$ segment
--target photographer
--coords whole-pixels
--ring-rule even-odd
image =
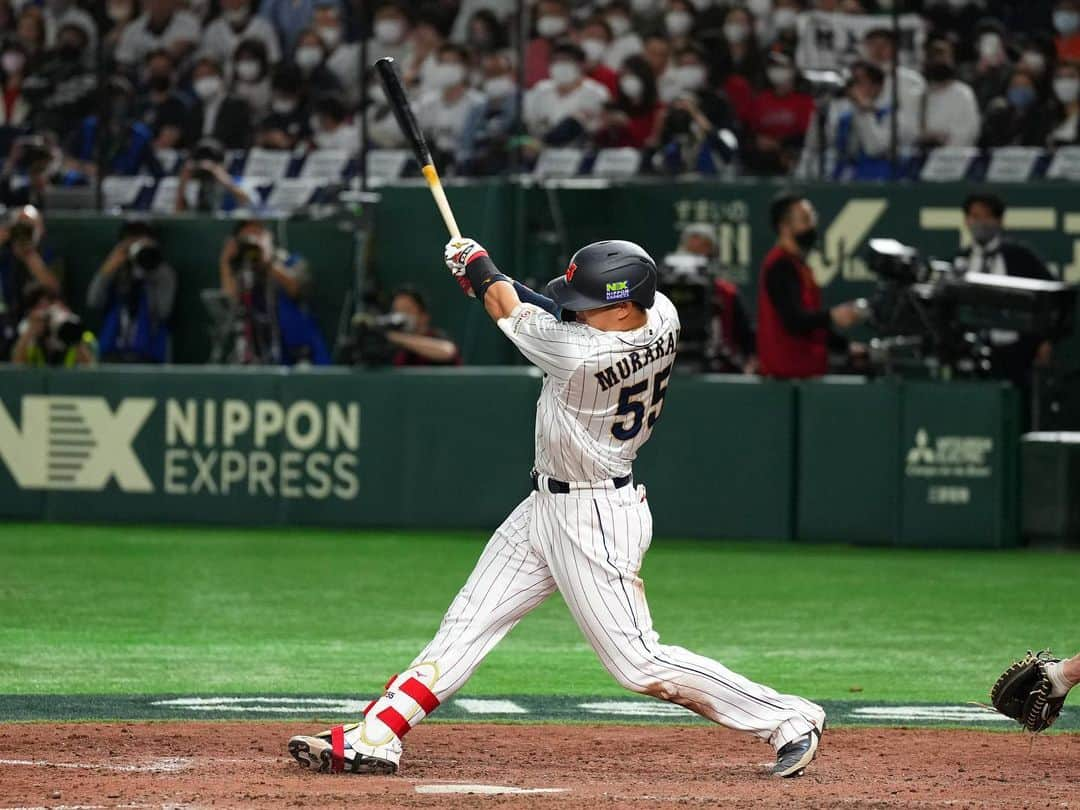
[[[252,206],[252,198],[235,181],[224,167],[225,153],[220,143],[212,137],[203,137],[181,169],[177,190],[176,211],[181,212],[193,209],[200,212],[227,212]]]
[[[234,329],[233,362],[240,364],[276,364],[293,365],[298,363],[329,364],[330,356],[316,322],[303,305],[303,296],[308,283],[307,263],[302,257],[274,247],[272,233],[258,220],[245,220],[238,223],[233,234],[223,245],[219,261],[221,289],[232,302],[234,309]]]
[[[13,212],[5,225],[0,226],[0,360],[6,360],[16,339],[17,327],[30,309],[26,292],[34,284],[54,295],[60,293],[59,266],[49,246],[41,244],[45,226],[40,212],[32,206],[25,206]]]
[[[954,267],[958,273],[983,273],[1043,280],[1054,280],[1043,263],[1027,246],[1004,236],[1003,221],[1006,208],[1005,202],[994,193],[973,193],[966,198],[963,205],[965,224],[973,239],[973,244],[954,258]],[[991,372],[994,376],[1010,380],[1023,389],[1029,386],[1032,365],[1049,365],[1053,346],[1048,342],[1022,336],[1011,330],[993,329],[986,336],[991,348]]]
[[[106,362],[163,363],[168,360],[170,334],[168,324],[174,303],[177,283],[175,271],[164,261],[153,226],[145,221],[124,222],[119,235],[119,241],[110,252],[91,282],[87,294],[87,306],[105,312],[99,342],[100,355]]]
[[[825,310],[822,304],[821,292],[805,259],[818,241],[816,211],[808,199],[798,193],[783,193],[773,201],[770,211],[772,225],[778,236],[777,243],[766,256],[759,276],[757,348],[761,375],[782,379],[817,377],[828,373],[828,349],[846,352],[855,358],[864,355],[866,350],[859,344],[850,343],[836,332],[857,325],[865,317],[853,303],[844,303]]]
[[[62,162],[62,154],[50,133],[21,136],[15,140],[0,176],[0,204],[6,207],[25,206],[43,207],[46,189]]]
[[[47,366],[69,368],[96,364],[96,343],[92,333],[84,329],[80,318],[72,312],[57,294],[42,285],[32,284],[26,293],[27,314],[18,325],[18,337],[12,352],[12,363],[16,365],[39,367]]]
[[[393,354],[392,363],[396,366],[461,365],[461,357],[457,346],[444,332],[431,326],[431,318],[425,301],[419,291],[406,287],[396,291],[392,298],[391,314],[400,316],[401,328],[386,330],[385,339],[398,350]]]

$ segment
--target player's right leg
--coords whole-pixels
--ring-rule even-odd
[[[464,586],[453,600],[434,638],[403,672],[389,680],[382,695],[368,706],[360,723],[350,726],[339,726],[317,735],[293,737],[288,750],[301,765],[324,772],[342,770],[360,773],[394,773],[401,755],[401,738],[462,686],[484,657],[522,617],[545,600],[556,588],[547,565],[530,544],[530,528],[533,517],[533,495],[528,496],[494,533]]]

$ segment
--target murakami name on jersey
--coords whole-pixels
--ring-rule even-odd
[[[658,359],[669,356],[675,352],[678,340],[678,332],[668,334],[642,350],[629,352],[612,365],[595,374],[597,380],[602,391],[606,391]]]

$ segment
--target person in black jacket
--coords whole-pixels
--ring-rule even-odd
[[[963,205],[966,225],[972,236],[973,244],[955,257],[954,266],[959,273],[984,273],[1044,280],[1054,280],[1042,261],[1026,245],[1004,237],[1003,220],[1006,207],[1001,197],[992,193],[973,193],[966,198]],[[1050,342],[1022,336],[1011,330],[991,330],[986,337],[991,347],[991,373],[996,377],[1010,380],[1023,389],[1029,388],[1032,364],[1047,365],[1050,360],[1052,348]]]
[[[244,99],[228,94],[221,65],[212,57],[202,57],[195,64],[192,76],[192,85],[197,101],[189,117],[189,127],[186,140],[189,145],[195,145],[202,137],[213,137],[227,149],[245,149],[251,145],[254,129],[250,107]]]

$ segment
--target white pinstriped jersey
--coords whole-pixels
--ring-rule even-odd
[[[578,323],[564,323],[536,305],[522,304],[508,317],[499,320],[498,325],[528,360],[546,373],[537,407],[535,433],[535,469],[540,473],[568,482],[592,482],[629,475],[639,448],[647,441],[661,412],[678,341],[680,325],[677,310],[667,297],[658,292],[653,306],[647,312],[647,324],[629,332],[606,332]]]

